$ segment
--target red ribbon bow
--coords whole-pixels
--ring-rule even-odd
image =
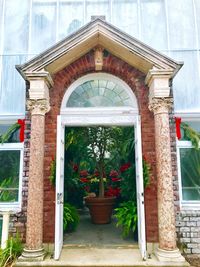
[[[179,141],[181,138],[181,126],[180,128],[181,122],[181,118],[177,117],[175,117],[176,129],[176,135]]]
[[[25,119],[21,120],[20,118],[17,122],[20,126],[20,130],[19,135],[20,142],[23,142],[24,141],[24,137],[25,125]]]

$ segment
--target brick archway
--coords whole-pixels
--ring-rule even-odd
[[[141,116],[142,132],[142,144],[143,154],[152,167],[151,185],[145,191],[145,202],[146,220],[149,223],[146,225],[147,237],[147,242],[158,242],[157,202],[156,195],[157,188],[156,186],[155,163],[155,154],[154,131],[154,119],[152,114],[148,108],[148,88],[145,84],[145,75],[125,62],[109,53],[104,59],[102,72],[109,73],[115,75],[127,83],[133,91],[137,99],[139,111]],[[49,167],[53,158],[55,157],[56,147],[56,119],[60,112],[61,103],[64,95],[68,87],[76,80],[84,75],[95,72],[95,68],[93,50],[67,67],[55,74],[53,78],[54,82],[54,86],[50,91],[50,97],[51,111],[46,115],[45,130],[45,148],[44,171],[44,242],[53,242],[54,238],[55,196],[55,192],[49,181],[50,169]]]

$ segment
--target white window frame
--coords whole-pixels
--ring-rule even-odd
[[[181,167],[180,156],[180,149],[185,148],[193,148],[192,142],[191,141],[187,141],[181,140],[176,139],[177,149],[177,158],[178,176],[179,188],[180,204],[180,208],[184,210],[200,210],[200,200],[183,200],[182,187]],[[200,113],[191,114],[185,113],[178,113],[174,115],[177,117],[181,117],[182,121],[183,122],[188,121],[195,122],[195,121],[200,123]]]
[[[21,211],[22,197],[22,184],[23,166],[23,160],[24,144],[22,143],[3,143],[5,144],[0,144],[0,151],[20,151],[20,155],[19,174],[19,186],[18,197],[18,201],[16,202],[0,202],[0,212],[10,211],[11,212],[17,212]]]

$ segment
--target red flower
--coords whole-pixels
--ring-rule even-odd
[[[105,192],[105,196],[109,197],[114,196],[119,197],[120,195],[120,188],[115,188],[109,187],[107,191]]]
[[[131,164],[129,163],[127,163],[125,164],[120,167],[120,171],[123,172],[130,168],[131,166]]]
[[[80,171],[80,176],[85,177],[89,176],[88,175],[88,171],[87,170],[84,170]]]
[[[88,183],[90,181],[86,178],[80,178],[80,181],[84,183]]]
[[[78,172],[78,165],[76,164],[73,165],[73,170],[76,172]]]
[[[117,171],[113,170],[111,170],[110,175],[110,177],[117,177],[119,175]]]
[[[97,177],[101,176],[100,175],[99,171],[97,170],[94,171],[94,176]]]

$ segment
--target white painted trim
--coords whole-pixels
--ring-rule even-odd
[[[6,247],[6,243],[8,239],[9,229],[9,220],[10,216],[9,212],[5,212],[3,215],[2,228],[1,243],[1,249],[5,249]]]
[[[181,168],[180,153],[180,149],[183,148],[193,148],[191,141],[181,141],[177,140],[177,160],[178,178],[179,191],[180,203],[180,209],[183,210],[200,210],[200,201],[195,201],[183,200],[182,189],[182,183]]]
[[[137,100],[132,90],[124,81],[117,77],[113,75],[106,73],[90,73],[78,79],[68,87],[62,101],[61,108],[61,114],[63,114],[66,110],[66,105],[72,93],[77,87],[86,82],[90,80],[98,79],[102,79],[112,81],[115,83],[120,85],[126,92],[130,98],[132,103],[133,103],[133,107],[131,107],[135,110],[136,109],[138,110]],[[84,108],[78,108],[81,109],[86,109]]]
[[[24,143],[3,143],[5,144],[0,144],[0,151],[14,151],[12,150],[20,151],[20,155],[19,174],[19,184],[18,197],[18,201],[16,202],[0,202],[0,213],[3,212],[7,212],[5,211],[12,213],[20,212],[21,211],[22,199],[22,181],[23,171],[24,153]]]
[[[183,121],[186,120],[200,120],[200,110],[178,110],[180,111],[175,111],[174,116],[177,117],[181,117]]]

